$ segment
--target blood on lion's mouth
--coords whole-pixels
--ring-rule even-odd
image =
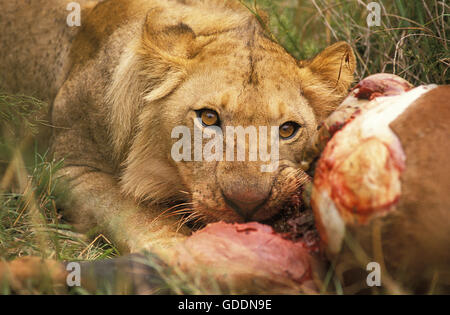
[[[318,249],[320,239],[315,224],[313,212],[306,202],[309,189],[311,184],[307,183],[296,191],[287,202],[286,201],[279,212],[275,216],[268,220],[261,222],[272,227],[276,232],[281,234],[285,238],[294,241],[303,241],[309,249]]]
[[[202,229],[208,224],[219,222],[233,223],[258,222],[271,227],[284,238],[295,242],[299,241],[303,241],[309,249],[318,249],[319,240],[319,235],[316,229],[313,212],[308,203],[304,201],[308,194],[311,184],[309,181],[297,189],[291,196],[282,206],[278,206],[278,209],[266,209],[263,211],[269,211],[273,210],[273,214],[270,218],[261,220],[245,220],[235,212],[235,210],[227,205],[222,209],[211,209],[203,208],[203,216],[204,220],[193,222],[194,221],[186,222],[187,226],[196,231]],[[220,215],[216,215],[219,211]]]
[[[272,283],[280,290],[279,284],[292,283],[295,292],[308,288],[309,292],[316,292],[316,287],[312,281],[314,272],[321,269],[321,264],[319,246],[319,236],[315,226],[312,211],[303,200],[310,184],[306,184],[297,189],[271,219],[260,222],[222,222],[210,223],[202,229],[198,230],[176,249],[178,266],[185,270],[198,268],[200,261],[208,266],[214,266],[211,271],[219,281],[224,277],[222,270],[227,270],[226,275],[238,274],[236,279],[228,278],[226,280],[244,282],[250,277],[253,285],[256,278],[259,282],[261,277]],[[234,211],[230,209],[230,214]]]

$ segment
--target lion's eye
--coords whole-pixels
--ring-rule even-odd
[[[198,114],[202,121],[203,125],[208,126],[219,125],[220,121],[219,120],[219,116],[217,112],[213,110],[207,109],[203,109],[198,112]]]
[[[296,134],[300,127],[300,125],[294,122],[287,122],[280,126],[279,133],[281,138],[286,140],[292,138]]]

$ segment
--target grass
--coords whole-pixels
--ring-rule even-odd
[[[114,257],[117,253],[112,245],[107,243],[107,240],[98,235],[93,242],[84,235],[75,232],[72,226],[61,220],[61,214],[57,213],[56,199],[64,195],[55,173],[62,165],[63,161],[57,161],[46,162],[44,157],[37,154],[37,164],[31,169],[24,168],[19,172],[24,176],[25,184],[21,192],[14,193],[10,191],[2,193],[0,205],[0,257],[7,260],[25,256],[36,256],[44,258],[62,260],[88,260]]]
[[[382,72],[394,73],[416,85],[432,83],[450,84],[450,51],[450,7],[447,1],[427,0],[389,0],[375,1],[381,5],[381,26],[368,27],[366,19],[369,12],[365,6],[372,1],[352,0],[337,0],[333,1],[321,0],[248,0],[244,3],[256,14],[262,10],[268,12],[270,17],[268,27],[274,36],[291,54],[300,59],[308,59],[332,43],[342,40],[348,42],[356,53],[358,64],[356,76],[358,81],[371,74]]]
[[[443,0],[412,0],[378,1],[382,6],[381,26],[367,28],[366,18],[368,13],[366,6],[369,1],[353,0],[241,0],[263,23],[262,9],[268,13],[267,30],[289,53],[300,59],[308,59],[333,42],[344,40],[351,44],[357,56],[358,66],[356,76],[358,80],[371,74],[385,72],[398,74],[416,85],[429,83],[450,84],[450,31],[450,6]],[[65,194],[64,187],[54,173],[63,165],[63,161],[54,161],[46,153],[47,147],[38,147],[36,137],[37,127],[46,123],[40,118],[47,105],[32,97],[0,93],[0,259],[8,261],[23,256],[35,256],[59,260],[97,260],[115,257],[119,254],[112,244],[100,234],[91,239],[76,232],[72,226],[63,221],[56,207],[57,198],[63,198]],[[206,289],[191,284],[182,289],[179,280],[172,279],[168,285],[174,293],[209,293]],[[323,282],[324,292],[342,293],[341,287],[331,268]]]
[[[39,118],[41,113],[47,109],[45,104],[33,98],[22,96],[13,96],[0,92],[0,115],[2,122],[0,138],[0,259],[6,261],[25,256],[35,256],[50,259],[75,261],[100,259],[113,257],[118,254],[113,245],[99,235],[92,241],[82,234],[75,232],[72,226],[63,221],[56,207],[57,198],[64,198],[66,192],[63,185],[54,174],[63,166],[63,161],[55,161],[48,158],[47,154],[42,154],[32,145],[35,141],[34,137],[39,125],[43,123]],[[28,148],[33,147],[34,151]]]

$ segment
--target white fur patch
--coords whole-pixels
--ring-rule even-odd
[[[394,152],[399,152],[399,158],[405,159],[400,141],[388,125],[394,121],[412,104],[421,96],[428,92],[436,87],[436,85],[419,86],[411,90],[400,95],[395,96],[379,97],[364,105],[361,114],[351,121],[331,139],[327,146],[321,159],[327,159],[336,161],[335,167],[342,164],[360,144],[370,138],[375,138],[392,148]],[[320,216],[320,220],[325,230],[329,250],[332,254],[336,254],[340,251],[345,234],[345,225],[350,222],[341,215],[337,204],[331,195],[331,187],[328,182],[324,182],[320,186],[314,185],[313,202],[316,206]],[[327,147],[332,149],[327,151]],[[398,181],[400,186],[400,177]],[[367,180],[366,184],[371,182]]]
[[[387,97],[380,97],[376,98],[371,102],[376,102],[376,106],[375,106],[355,119],[354,124],[360,123],[361,133],[361,138],[368,138],[375,136],[378,138],[385,134],[389,134],[389,137],[396,137],[388,126],[396,119],[413,103],[421,96],[438,86],[435,85],[427,85],[425,86],[420,86],[400,95]]]
[[[321,223],[322,223],[326,230],[326,236],[328,243],[328,248],[332,254],[336,254],[340,251],[345,234],[345,224],[338,211],[335,205],[327,191],[320,191],[316,201],[316,203],[320,216]]]

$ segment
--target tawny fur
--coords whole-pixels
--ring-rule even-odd
[[[0,8],[0,29],[10,30],[3,33],[0,49],[0,80],[7,91],[34,94],[52,103],[53,149],[55,159],[65,158],[65,167],[61,172],[69,181],[72,188],[71,198],[61,205],[67,218],[72,219],[84,230],[97,227],[125,251],[136,251],[145,247],[168,246],[190,232],[188,228],[178,226],[179,218],[162,214],[171,207],[181,213],[195,213],[193,217],[206,221],[243,221],[241,217],[226,205],[221,193],[234,190],[264,192],[271,188],[268,198],[252,219],[263,220],[273,215],[294,192],[296,185],[292,185],[292,174],[298,174],[298,182],[305,176],[298,170],[303,148],[320,121],[340,103],[353,79],[355,60],[351,47],[344,43],[336,43],[311,61],[299,62],[273,41],[256,17],[236,1],[108,0],[96,4],[91,1],[79,1],[83,8],[80,28],[69,28],[65,22],[67,0],[40,0],[26,6],[20,0],[2,1]],[[233,126],[277,126],[289,121],[298,122],[302,127],[295,138],[280,143],[280,166],[275,173],[260,173],[261,162],[174,162],[169,155],[174,139],[170,138],[173,127],[183,125],[192,128],[195,111],[206,107],[216,110],[220,115],[223,124]],[[24,75],[29,68],[31,75]]]

